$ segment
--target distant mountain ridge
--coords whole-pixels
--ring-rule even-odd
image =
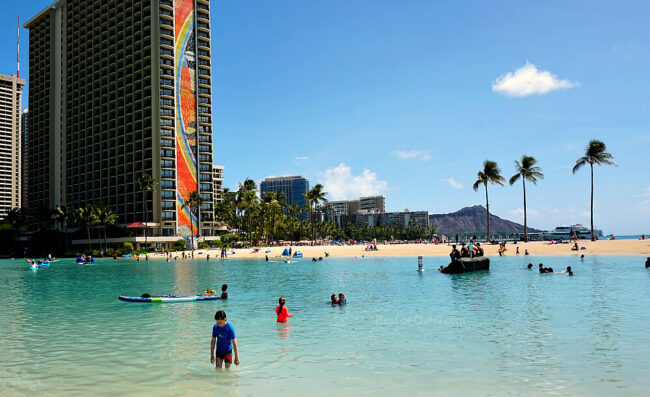
[[[487,227],[486,208],[480,205],[470,207],[466,207],[456,212],[445,214],[433,214],[429,215],[429,221],[430,225],[438,226],[437,233],[441,234],[458,233],[485,233]],[[490,213],[490,233],[523,233],[524,229],[523,225],[502,218]],[[540,230],[528,227],[528,232],[540,232]]]

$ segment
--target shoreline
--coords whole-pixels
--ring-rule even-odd
[[[600,240],[594,242],[587,240],[578,242],[579,247],[584,247],[586,250],[572,251],[572,243],[552,244],[545,242],[510,243],[506,245],[506,251],[504,256],[516,256],[516,248],[519,247],[519,256],[525,256],[525,250],[529,251],[530,256],[547,255],[643,255],[650,256],[650,240]],[[448,256],[451,251],[451,244],[377,244],[378,251],[365,251],[365,245],[338,246],[292,246],[292,252],[303,252],[303,258],[326,258],[325,252],[329,253],[329,257],[414,257],[419,255],[426,256]],[[262,246],[257,253],[251,248],[228,249],[229,253],[234,250],[235,254],[229,254],[229,259],[264,259],[267,254],[270,260],[280,258],[283,250],[289,247],[268,247]],[[210,259],[220,260],[220,249],[199,249],[194,251],[194,259],[205,259],[209,253]],[[487,245],[481,244],[487,257],[498,257],[498,251],[499,245]],[[166,260],[164,254],[149,254],[149,260]],[[172,256],[181,258],[183,252],[175,252]],[[191,256],[191,251],[185,251],[186,255]]]

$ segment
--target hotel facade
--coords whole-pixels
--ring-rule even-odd
[[[213,152],[212,147],[210,2],[205,0],[58,0],[24,25],[29,31],[30,63],[28,161],[27,173],[29,192],[26,201],[30,207],[82,206],[91,203],[105,203],[117,213],[120,225],[146,221],[154,236],[167,237],[211,236],[213,232]],[[144,174],[150,174],[158,183],[154,192],[147,195],[145,204],[137,180]],[[187,203],[190,193],[198,190],[204,202],[197,214],[190,211]]]
[[[9,76],[0,74],[0,219],[4,219],[11,209],[22,207],[21,199],[22,181],[22,129],[21,125],[22,119],[21,104],[25,80],[19,78],[15,75]]]

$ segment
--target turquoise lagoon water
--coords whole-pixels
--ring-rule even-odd
[[[0,394],[5,395],[219,395],[246,396],[271,395],[461,395],[646,395],[650,389],[650,270],[644,269],[644,257],[587,256],[583,263],[575,256],[554,257],[493,257],[491,271],[447,276],[433,270],[447,261],[441,257],[425,257],[425,273],[416,272],[417,258],[342,259],[330,258],[316,264],[307,259],[296,264],[270,263],[255,260],[150,262],[101,260],[93,266],[81,266],[68,261],[57,262],[50,268],[31,272],[23,261],[0,261]],[[217,370],[209,363],[209,347],[214,311],[225,310],[238,335],[242,365],[229,371]],[[196,294],[210,286],[218,286],[229,283],[230,301],[165,304],[137,304],[118,301],[118,295],[163,294]],[[576,276],[538,274],[524,269],[528,261],[552,266],[556,271],[570,264]],[[280,295],[287,297],[287,305],[294,316],[288,324],[276,324],[273,310]],[[331,293],[346,292],[348,306],[331,308],[327,303]]]

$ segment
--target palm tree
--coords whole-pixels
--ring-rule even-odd
[[[198,191],[194,191],[189,194],[188,198],[185,202],[183,206],[189,208],[191,214],[198,219],[198,209],[202,207],[204,203],[204,201]],[[192,258],[194,258],[194,236],[195,238],[194,232],[192,228],[190,228],[191,236],[192,254]]]
[[[12,247],[15,256],[16,249],[17,233],[26,231],[28,224],[28,215],[26,210],[21,208],[12,208],[5,217],[4,221],[9,227],[12,233]]]
[[[146,227],[148,220],[148,208],[147,193],[155,191],[156,186],[158,182],[148,174],[144,173],[137,181],[139,187],[143,194],[142,198],[143,200],[144,215],[143,218]],[[145,247],[148,245],[147,240],[147,227],[145,229]]]
[[[309,210],[310,218],[312,233],[312,246],[315,241],[315,234],[313,214],[317,205],[324,202],[327,202],[326,196],[327,192],[323,191],[324,187],[320,184],[316,184],[313,188],[306,192],[304,196]]]
[[[473,186],[473,190],[477,191],[481,184],[485,187],[487,219],[487,233],[486,240],[490,242],[490,220],[488,192],[488,184],[497,184],[503,187],[504,178],[500,174],[501,171],[495,161],[485,160],[483,164],[483,170],[480,170],[477,175],[477,179]]]
[[[107,244],[107,225],[113,225],[117,222],[118,218],[117,214],[108,206],[104,204],[100,204],[98,207],[98,213],[97,211],[98,219],[98,223],[102,225],[103,233],[104,247],[105,253],[108,249]]]
[[[96,220],[96,212],[93,204],[88,204],[84,207],[81,207],[76,209],[75,215],[76,223],[78,223],[81,227],[85,227],[87,233],[89,248],[89,250],[92,250],[92,247],[90,231],[90,227],[95,224]]]
[[[252,213],[256,210],[258,199],[256,190],[257,190],[255,182],[250,179],[246,179],[243,184],[239,182],[239,188],[236,199],[237,207],[240,214],[244,213],[247,222],[239,222],[242,223],[246,223],[250,242],[252,246],[252,233],[253,229],[252,224]],[[239,229],[243,229],[241,226]]]
[[[591,206],[590,204],[591,212],[591,240],[595,241],[595,237],[593,219],[593,194],[594,190],[593,177],[593,168],[594,164],[599,165],[612,165],[617,166],[617,164],[611,160],[613,157],[610,153],[606,152],[606,146],[604,142],[597,140],[591,140],[585,150],[585,156],[578,158],[572,170],[574,174],[585,164],[589,164],[591,173]]]
[[[527,215],[526,194],[525,181],[527,180],[535,184],[537,183],[537,179],[543,179],[544,176],[540,167],[536,166],[537,161],[533,156],[522,155],[521,162],[515,159],[515,168],[517,173],[510,178],[509,184],[512,185],[521,178],[523,186],[523,198],[524,220],[524,241],[528,242],[527,227]]]
[[[74,222],[75,218],[75,208],[69,205],[55,207],[53,214],[53,219],[59,223],[61,232],[65,241],[66,253],[69,249],[68,232],[68,227],[70,222]]]

